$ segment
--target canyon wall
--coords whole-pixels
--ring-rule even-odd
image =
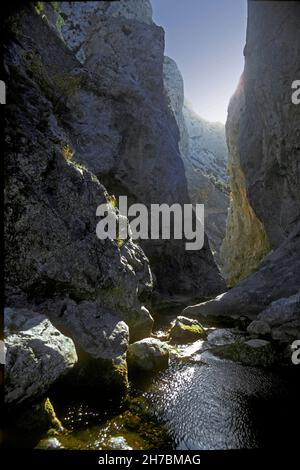
[[[296,2],[258,2],[248,1],[247,39],[245,49],[245,68],[237,90],[230,103],[227,125],[227,136],[229,147],[232,197],[226,239],[221,252],[227,262],[227,276],[235,282],[244,276],[242,281],[226,293],[211,301],[187,308],[186,313],[208,316],[238,316],[245,315],[252,319],[262,312],[277,311],[277,326],[282,322],[282,331],[294,330],[294,337],[299,337],[300,325],[299,295],[295,297],[300,288],[300,107],[292,103],[292,82],[300,76],[299,58],[300,54],[300,4]],[[247,276],[252,269],[256,271]]]
[[[291,102],[291,84],[300,75],[299,60],[299,5],[295,2],[282,3],[278,2],[249,2],[249,8],[246,45],[244,50],[245,60],[245,68],[237,90],[230,103],[227,124],[227,137],[229,149],[229,165],[232,196],[226,237],[222,249],[222,256],[227,279],[232,284],[243,278],[257,267],[262,258],[272,249],[276,249],[291,233],[299,221],[300,205],[300,164],[299,153],[300,131],[300,109]]]
[[[181,204],[190,202],[184,168],[178,147],[179,135],[178,128],[165,96],[163,78],[164,46],[164,30],[152,22],[150,1],[139,2],[132,0],[119,2],[115,4],[63,2],[60,7],[65,22],[61,32],[67,46],[77,54],[96,86],[96,94],[81,89],[76,99],[72,100],[69,125],[75,138],[72,142],[74,160],[83,164],[95,174],[111,193],[117,195],[127,195],[130,203],[139,202],[149,205],[154,203]],[[214,262],[207,240],[203,249],[197,252],[186,252],[183,241],[148,240],[140,242],[149,259],[155,276],[157,292],[165,298],[177,296],[185,299],[210,296],[222,289],[223,282]]]
[[[201,118],[193,111],[192,107],[184,97],[184,82],[180,71],[175,61],[165,56],[164,65],[164,81],[166,92],[180,131],[180,140],[179,144],[181,156],[184,164],[188,187],[189,195],[193,204],[205,204],[205,230],[208,236],[210,246],[215,256],[216,261],[220,264],[219,252],[225,233],[227,214],[229,202],[228,191],[227,160],[227,150],[224,125],[220,123],[211,123]]]
[[[185,252],[184,240],[144,242],[142,248],[129,237],[125,240],[99,240],[96,235],[96,210],[99,204],[106,203],[111,216],[117,220],[120,216],[112,195],[129,195],[129,202],[154,203],[188,203],[189,199],[184,169],[178,148],[179,130],[166,100],[163,83],[164,30],[152,23],[150,1],[124,0],[115,3],[95,2],[36,3],[21,7],[11,5],[5,25],[5,81],[7,85],[5,171],[5,268],[7,313],[11,326],[7,331],[7,354],[21,365],[26,360],[26,371],[37,382],[44,381],[43,368],[35,369],[36,360],[46,364],[47,349],[43,347],[43,323],[50,329],[54,356],[59,355],[57,362],[62,373],[71,368],[76,368],[77,385],[104,391],[103,385],[125,392],[127,385],[126,355],[128,343],[151,335],[153,319],[149,311],[155,278],[156,299],[206,298],[221,291],[224,286],[206,239],[204,248],[197,252]],[[70,348],[68,337],[75,345],[78,358],[68,362]],[[16,383],[12,368],[6,368],[6,382]],[[56,328],[62,334],[60,346],[56,347]]]

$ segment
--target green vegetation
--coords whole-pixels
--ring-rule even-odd
[[[56,12],[57,16],[56,22],[56,26],[58,30],[61,30],[64,24],[64,20],[61,14],[61,12],[58,5],[58,2],[52,1],[50,3],[54,11]]]
[[[244,365],[253,366],[260,366],[264,367],[273,365],[282,361],[282,353],[274,348],[274,345],[268,344],[264,347],[255,348],[248,345],[242,341],[238,341],[228,345],[221,346],[217,346],[211,349],[211,352],[219,357],[241,363]]]
[[[74,152],[72,150],[67,143],[63,143],[61,146],[62,153],[66,161],[71,161],[73,157]]]
[[[118,206],[116,197],[114,196],[116,195],[110,195],[106,190],[104,194],[107,201],[112,207],[116,208]]]
[[[119,237],[119,234],[117,234],[116,237],[115,241],[116,241],[118,248],[121,249],[124,245],[125,241]]]
[[[195,335],[202,335],[204,334],[204,330],[201,325],[187,325],[185,324],[180,322],[180,328],[183,330]]]
[[[54,107],[54,111],[59,111],[59,107],[62,105],[66,105],[66,102],[79,91],[81,84],[81,79],[78,77],[70,75],[66,73],[56,72],[49,71],[44,65],[38,52],[36,51],[27,54],[25,58],[27,65],[28,74],[41,88],[47,98],[49,98],[52,102],[56,103]]]
[[[44,12],[44,2],[35,2],[34,5],[34,7],[37,13],[40,15]]]
[[[43,404],[44,410],[47,415],[48,416],[51,423],[51,428],[49,429],[53,432],[57,432],[60,431],[60,433],[63,429],[63,427],[60,421],[57,417],[53,406],[49,398],[46,398]]]

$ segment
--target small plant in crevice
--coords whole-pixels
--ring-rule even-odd
[[[118,205],[116,197],[112,194],[111,196],[106,190],[104,194],[107,201],[112,207],[117,208]]]
[[[44,6],[43,2],[35,2],[34,5],[35,11],[36,9],[37,14],[41,15],[44,11]]]
[[[120,249],[124,246],[125,240],[121,239],[118,233],[116,236],[116,239],[115,240],[118,247]]]
[[[69,162],[69,161],[73,161],[72,160],[74,153],[67,143],[63,143],[61,146],[62,153],[64,157],[65,160]]]
[[[61,30],[65,22],[64,23],[64,18],[62,17],[61,12],[58,5],[58,2],[54,1],[51,1],[50,3],[57,16],[56,22],[56,26],[59,31]]]

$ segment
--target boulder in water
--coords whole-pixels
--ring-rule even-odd
[[[147,371],[153,371],[162,370],[168,367],[169,361],[169,349],[168,345],[157,339],[153,338],[146,338],[142,340],[134,343],[129,346],[127,357],[128,364],[129,368],[136,369],[141,369]]]

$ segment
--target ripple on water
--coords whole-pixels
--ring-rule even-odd
[[[204,364],[175,364],[157,379],[155,386],[155,393],[148,393],[149,398],[155,408],[157,415],[165,420],[174,441],[175,448],[180,450],[252,448],[266,446],[270,443],[274,444],[277,439],[280,444],[289,430],[289,419],[296,405],[296,398],[292,384],[277,373],[258,368],[248,367],[227,361],[208,361]]]

